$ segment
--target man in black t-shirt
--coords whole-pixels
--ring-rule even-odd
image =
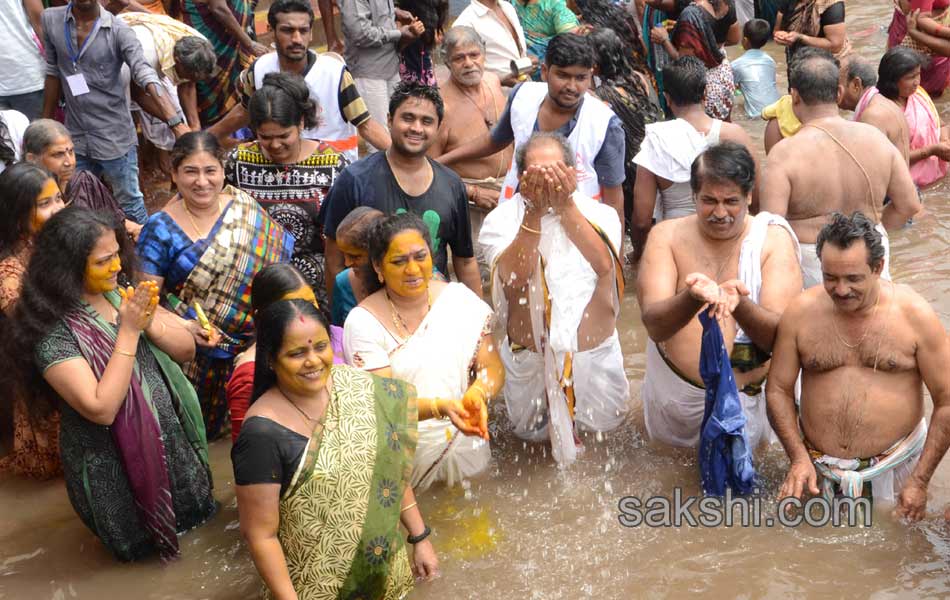
[[[336,275],[343,267],[342,255],[335,243],[337,225],[356,206],[368,206],[387,213],[414,212],[429,225],[435,267],[444,275],[448,275],[447,247],[451,247],[453,268],[458,279],[481,297],[482,292],[480,275],[474,253],[465,187],[459,176],[449,169],[427,158],[426,151],[436,139],[444,111],[442,100],[436,88],[412,84],[400,84],[391,98],[389,109],[389,126],[393,143],[387,151],[372,154],[352,164],[339,175],[323,204],[321,218],[326,239],[326,280],[330,298]]]

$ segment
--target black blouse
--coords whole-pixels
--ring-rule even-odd
[[[244,420],[240,434],[231,451],[231,455],[236,485],[247,485],[265,483],[279,483],[281,496],[290,484],[307,444],[308,438],[268,418],[255,416]]]

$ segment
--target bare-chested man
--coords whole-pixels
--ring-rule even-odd
[[[435,158],[488,134],[504,110],[507,101],[497,75],[485,70],[485,42],[473,28],[457,26],[446,32],[442,48],[445,61],[449,69],[450,78],[441,88],[445,109],[445,118],[440,127],[437,141],[429,148],[428,155]],[[497,205],[502,183],[512,160],[513,148],[509,146],[498,152],[484,157],[456,161],[451,167],[465,181],[469,202],[486,213]]]
[[[769,358],[778,321],[788,301],[801,291],[802,283],[798,265],[797,243],[788,222],[776,215],[761,214],[753,218],[747,212],[755,177],[755,164],[746,146],[728,142],[709,148],[693,162],[691,184],[696,205],[696,214],[660,222],[650,233],[639,269],[638,294],[644,324],[648,333],[646,371],[641,392],[647,431],[652,439],[676,446],[696,447],[706,402],[699,371],[702,328],[696,314],[712,307],[721,319],[722,332],[730,355],[747,422],[746,429],[752,448],[765,438],[768,430],[762,384],[769,370]]]
[[[907,286],[894,284],[881,278],[885,248],[873,222],[859,212],[849,217],[836,213],[818,235],[818,248],[823,276],[823,288],[811,288],[790,302],[779,324],[767,387],[768,416],[792,463],[779,496],[802,497],[803,491],[817,496],[819,474],[826,499],[839,490],[849,497],[858,497],[870,482],[874,501],[898,501],[898,514],[917,520],[925,515],[928,482],[950,443],[950,353],[946,331],[928,303]],[[929,433],[924,417],[922,382],[929,389],[934,406]],[[800,414],[796,412],[794,387],[801,368]]]
[[[554,459],[563,464],[573,461],[576,452],[574,426],[596,431],[609,431],[620,425],[626,413],[629,386],[623,367],[623,357],[616,328],[622,292],[622,273],[617,252],[621,235],[621,223],[614,209],[577,191],[574,155],[567,139],[555,132],[533,133],[517,151],[516,166],[521,175],[519,190],[511,200],[500,203],[485,219],[479,238],[493,271],[492,300],[504,338],[500,351],[506,374],[504,391],[509,417],[518,436],[534,441],[551,440]]]
[[[909,143],[910,135],[903,109],[894,102],[881,94],[876,86],[878,75],[873,65],[867,59],[854,55],[848,58],[847,65],[841,67],[840,84],[843,90],[839,96],[838,106],[845,110],[854,111],[853,120],[874,126],[887,136],[909,164],[910,150]]]
[[[770,154],[760,197],[760,210],[787,217],[800,242],[805,286],[811,287],[821,282],[821,271],[815,251],[816,236],[833,212],[863,211],[878,225],[887,246],[885,230],[894,230],[904,226],[921,207],[905,158],[880,130],[870,125],[848,121],[840,117],[837,106],[839,73],[837,61],[824,50],[809,48],[798,52],[791,66],[790,81],[793,109],[803,126],[799,132],[775,145]],[[882,276],[889,278],[887,252]],[[884,206],[886,196],[891,201]]]

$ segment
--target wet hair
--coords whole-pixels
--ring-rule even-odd
[[[262,86],[254,92],[249,102],[248,109],[250,120],[250,127],[256,134],[259,127],[266,122],[272,121],[283,127],[299,126],[302,120],[304,129],[312,129],[319,124],[317,117],[318,106],[311,97],[307,84],[299,75],[287,72],[276,72],[265,75]]]
[[[398,4],[400,8],[409,12],[423,23],[424,31],[420,38],[426,49],[434,46],[437,33],[443,33],[447,22],[449,11],[449,0],[401,0]]]
[[[754,49],[760,49],[771,39],[771,27],[767,20],[756,18],[747,21],[743,27],[743,36],[749,40],[750,47]]]
[[[880,62],[878,72],[879,77],[877,85],[878,89],[883,96],[891,100],[897,100],[899,96],[898,83],[900,79],[918,67],[924,64],[924,58],[917,52],[909,48],[901,46],[896,46],[885,53]]]
[[[578,66],[592,69],[594,65],[594,53],[586,37],[575,33],[562,33],[553,37],[549,42],[544,61],[548,67],[555,66],[563,68]]]
[[[402,213],[383,217],[375,221],[370,229],[368,238],[369,242],[368,249],[369,264],[376,266],[381,265],[392,241],[399,233],[409,230],[417,231],[425,241],[430,253],[432,252],[430,232],[427,225],[422,219],[413,213]],[[363,274],[363,282],[367,296],[383,288],[383,283],[379,281],[374,268],[368,268]]]
[[[806,105],[833,104],[837,103],[840,63],[832,54],[825,50],[812,47],[805,47],[796,52],[790,64],[789,79],[789,88],[797,91],[802,100]]]
[[[441,124],[444,116],[444,103],[437,87],[424,85],[413,82],[401,82],[396,86],[389,103],[389,114],[390,118],[394,117],[398,108],[410,98],[414,98],[432,103],[436,111],[438,123]]]
[[[311,25],[315,19],[315,15],[311,4],[305,0],[275,0],[268,10],[267,17],[268,24],[273,31],[277,26],[277,14],[304,13],[308,15]]]
[[[532,134],[527,141],[517,148],[515,158],[517,173],[521,173],[528,167],[525,163],[527,155],[531,148],[539,144],[547,143],[559,146],[563,155],[563,161],[567,167],[575,167],[575,161],[574,152],[568,141],[564,136],[557,132],[549,132],[537,131]]]
[[[882,265],[885,257],[885,249],[881,234],[875,228],[875,224],[860,211],[856,211],[849,216],[837,212],[831,213],[831,219],[819,232],[816,243],[816,255],[821,259],[823,249],[826,243],[843,250],[850,248],[853,243],[859,240],[863,240],[868,252],[868,264],[872,271],[878,266]]]
[[[175,63],[180,65],[197,79],[207,79],[213,75],[217,67],[214,49],[210,42],[203,38],[195,36],[185,36],[175,43],[173,53]]]
[[[755,163],[748,149],[744,145],[727,141],[709,147],[694,160],[691,166],[691,174],[690,181],[692,192],[698,194],[706,180],[736,184],[745,196],[752,192],[755,182]]]
[[[293,265],[286,263],[276,263],[265,266],[254,276],[251,286],[251,303],[253,311],[257,314],[271,304],[282,299],[287,294],[309,284],[300,272]]]
[[[171,165],[173,170],[177,170],[182,163],[191,156],[202,152],[206,152],[210,154],[223,164],[223,153],[217,138],[206,130],[189,132],[180,137],[175,143],[170,155]]]
[[[594,93],[608,104],[621,121],[625,137],[625,167],[626,179],[623,186],[632,190],[635,181],[637,165],[632,160],[637,153],[645,136],[645,125],[662,119],[663,115],[651,96],[642,79],[628,60],[629,54],[624,47],[624,43],[614,30],[606,28],[598,28],[589,34],[588,38],[597,59],[600,84],[594,89]]]
[[[25,157],[28,152],[37,156],[45,152],[50,145],[60,138],[72,139],[70,133],[63,124],[52,119],[44,119],[35,120],[28,126],[23,135],[23,156]]]
[[[26,385],[48,389],[33,361],[35,349],[64,316],[80,308],[85,288],[85,273],[88,259],[97,241],[107,232],[112,232],[118,244],[122,270],[119,275],[120,285],[133,284],[137,268],[137,263],[134,244],[126,232],[123,223],[110,214],[76,206],[69,206],[50,218],[35,238],[33,252],[23,279],[12,322],[11,356],[16,357],[16,365]]]
[[[307,317],[314,319],[330,334],[330,327],[326,316],[311,303],[300,299],[275,301],[255,316],[256,334],[256,347],[253,391],[250,402],[252,404],[266,392],[277,385],[277,379],[273,366],[284,340],[286,331],[295,319]]]
[[[867,88],[874,86],[878,80],[878,74],[875,70],[872,63],[864,58],[856,55],[849,57],[847,64],[847,82],[856,78],[861,81],[862,87]]]
[[[448,63],[452,54],[458,46],[462,46],[475,45],[479,47],[484,57],[486,54],[486,45],[483,39],[474,28],[462,25],[453,27],[445,34],[441,49],[441,55],[443,62]]]
[[[383,212],[371,207],[365,206],[358,206],[351,210],[341,221],[338,225],[336,231],[336,240],[345,239],[350,242],[356,247],[361,249],[368,250],[369,242],[369,236],[372,224],[377,220],[385,216]]]
[[[707,69],[701,60],[692,56],[682,56],[664,67],[662,71],[664,90],[669,96],[670,102],[677,106],[688,106],[702,103],[706,87],[706,77]]]
[[[9,167],[0,174],[0,258],[7,256],[13,251],[19,241],[31,238],[30,226],[37,199],[47,181],[56,179],[49,171],[41,166],[26,162],[20,162]]]
[[[643,52],[644,45],[640,34],[640,30],[635,18],[618,3],[614,3],[610,0],[586,0],[586,2],[578,2],[583,14],[584,22],[594,27],[594,32],[588,35],[588,39],[592,46],[594,53],[595,62],[600,65],[601,76],[603,77],[604,67],[604,56],[594,39],[594,34],[603,30],[610,30],[621,40],[620,50],[616,53],[616,58],[622,58],[634,70],[649,76],[651,72],[645,60]]]

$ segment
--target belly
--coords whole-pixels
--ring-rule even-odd
[[[865,367],[846,366],[822,373],[805,371],[802,378],[801,419],[805,437],[819,452],[840,458],[866,458],[879,454],[912,431],[923,416],[923,404],[920,378],[917,372],[877,372]]]

